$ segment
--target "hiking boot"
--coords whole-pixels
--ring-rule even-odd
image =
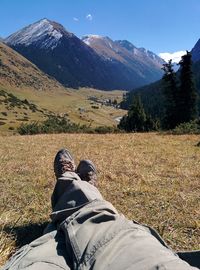
[[[97,186],[97,171],[95,166],[92,161],[88,160],[81,160],[77,168],[77,173],[83,181],[86,181],[91,184],[95,186]]]
[[[61,176],[66,172],[69,171],[74,172],[76,168],[74,160],[72,156],[68,150],[66,149],[63,149],[59,150],[55,157],[54,162],[54,171],[55,175],[57,178]]]

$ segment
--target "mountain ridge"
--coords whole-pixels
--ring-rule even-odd
[[[135,87],[138,87],[161,78],[161,72],[159,68],[156,70],[152,70],[152,66],[149,68],[146,67],[144,62],[139,64],[138,60],[130,65],[130,61],[123,61],[114,57],[110,59],[97,52],[96,50],[81,40],[72,33],[68,32],[61,24],[49,20],[45,18],[24,28],[9,36],[5,41],[7,44],[35,64],[46,73],[53,77],[65,86],[70,87],[91,87],[104,90],[125,89],[129,90]],[[124,50],[121,46],[119,50]]]

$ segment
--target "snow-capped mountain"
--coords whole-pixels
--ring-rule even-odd
[[[108,69],[105,65],[104,61],[88,46],[73,34],[65,30],[63,26],[55,22],[45,19],[44,19],[28,26],[6,38],[5,42],[10,46],[35,64],[42,70],[66,86],[72,87],[87,86],[95,87],[104,89],[112,87],[111,82],[108,77]]]
[[[6,38],[6,43],[11,44],[13,45],[11,46],[23,45],[27,47],[32,44],[36,44],[35,45],[40,47],[41,48],[49,48],[53,50],[59,43],[60,39],[64,36],[68,37],[72,37],[74,35],[73,34],[66,31],[63,26],[55,22],[51,21],[47,19],[43,19],[39,21],[28,26]]]
[[[87,35],[82,37],[82,40],[89,46],[92,44],[90,43],[94,41],[92,40],[99,39],[103,39],[103,37],[99,35],[94,35],[90,34],[92,35]]]
[[[139,57],[133,57],[132,53],[117,42],[112,41],[109,37],[102,37],[95,35],[84,37],[83,41],[65,29],[62,25],[47,19],[43,19],[28,26],[9,36],[5,41],[8,45],[20,53],[35,64],[42,70],[51,76],[55,78],[65,86],[74,87],[84,86],[93,87],[99,89],[131,89],[151,82],[161,78],[160,66],[154,67],[154,65],[147,65],[144,60],[140,62]]]
[[[186,51],[175,51],[177,52],[174,52],[170,53],[172,52],[159,53],[159,56],[167,62],[171,59],[173,64],[177,64],[178,65],[181,60],[181,57],[186,54]]]

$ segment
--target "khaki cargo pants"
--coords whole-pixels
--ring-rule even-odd
[[[52,200],[53,211],[52,216],[52,223],[48,227],[45,235],[19,250],[14,256],[2,269],[4,270],[8,269],[12,270],[17,269],[35,270],[60,269],[96,269],[101,270],[105,269],[122,270],[126,269],[141,270],[182,270],[197,269],[179,258],[173,251],[166,246],[164,242],[155,231],[149,228],[128,220],[122,215],[108,202],[104,200],[98,190],[86,182],[81,181],[79,177],[74,173],[65,173],[57,182],[53,193]],[[198,263],[199,253],[194,251],[193,255],[194,261]]]

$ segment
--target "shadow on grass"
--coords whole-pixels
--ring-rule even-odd
[[[31,242],[37,238],[43,235],[43,232],[45,228],[48,224],[48,222],[43,222],[45,223],[25,224],[27,225],[13,227],[7,226],[4,227],[3,231],[8,234],[12,236],[16,239],[16,247],[19,248]]]

